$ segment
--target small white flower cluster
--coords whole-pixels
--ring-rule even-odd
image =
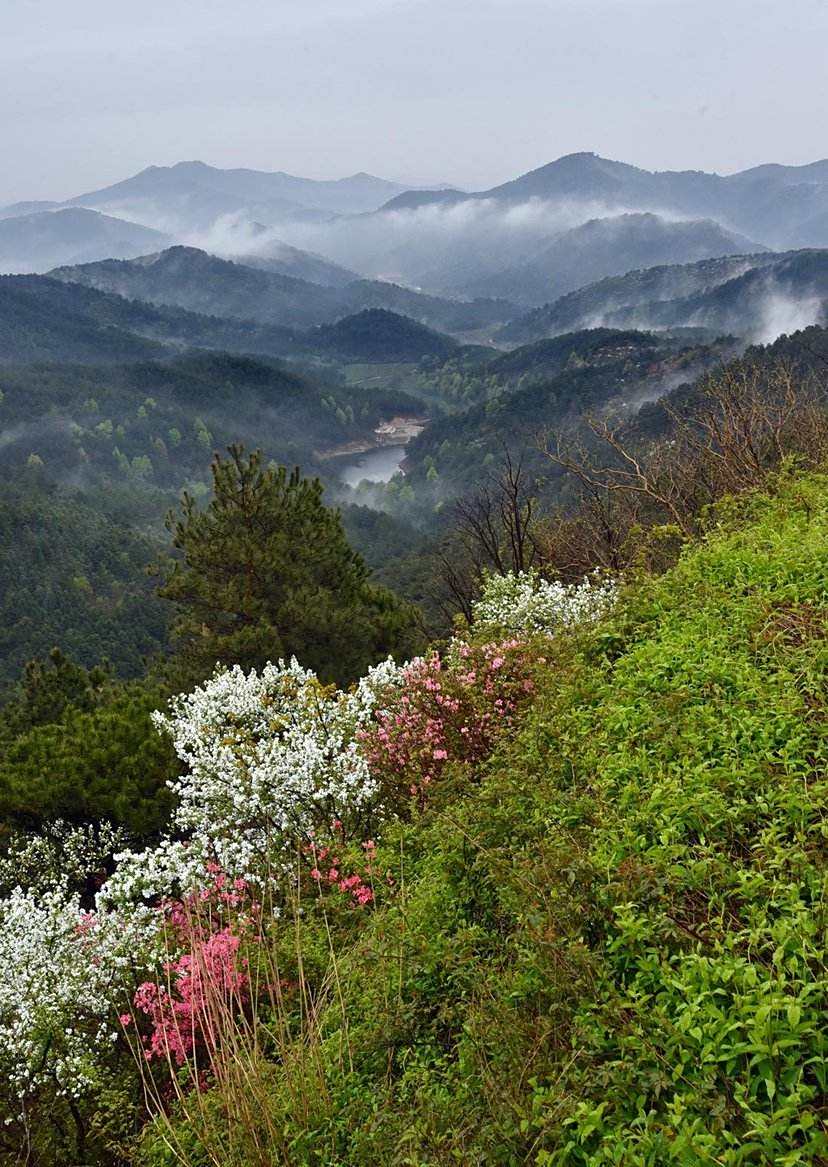
[[[10,838],[0,856],[0,893],[4,894],[15,888],[44,891],[68,886],[81,887],[87,877],[103,870],[108,858],[125,845],[127,837],[124,831],[104,822],[99,827],[71,825],[59,819],[42,828],[38,834],[15,833]]]
[[[116,1039],[118,1030],[117,1009],[127,1000],[126,985],[128,971],[148,952],[154,938],[140,915],[84,914],[77,896],[57,888],[34,895],[17,888],[0,902],[0,1075],[4,1088],[22,1103],[27,1095],[48,1084],[59,1092],[77,1098],[94,1084],[101,1051]]]
[[[481,597],[473,606],[473,622],[476,632],[490,630],[499,634],[505,633],[515,636],[552,633],[558,629],[572,627],[597,620],[610,610],[617,597],[617,584],[609,578],[597,575],[585,578],[583,582],[569,585],[544,579],[534,570],[526,572],[487,576]]]

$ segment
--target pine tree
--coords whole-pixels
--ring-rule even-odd
[[[295,655],[302,665],[313,669],[326,681],[348,682],[385,655],[408,655],[415,639],[414,610],[385,589],[371,584],[363,559],[349,547],[338,512],[323,505],[321,482],[265,465],[260,450],[247,456],[242,446],[230,446],[227,458],[215,457],[212,467],[213,497],[206,509],[199,509],[194,499],[185,493],[180,514],[171,513],[167,521],[177,555],[168,566],[160,594],[175,603],[179,612],[174,628],[182,666],[189,682],[209,676],[218,662],[259,668],[268,661]]]

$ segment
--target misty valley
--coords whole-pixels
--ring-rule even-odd
[[[236,441],[262,450],[267,461],[321,477],[329,505],[340,506],[347,534],[379,580],[417,604],[430,634],[445,628],[451,607],[426,562],[438,564],[459,504],[485,486],[507,455],[521,460],[524,479],[549,508],[570,506],[567,478],[538,451],[539,437],[552,431],[579,435],[596,416],[631,432],[661,433],[667,423],[659,399],[679,407],[705,376],[747,352],[768,354],[802,336],[796,358],[815,368],[828,304],[828,166],[771,167],[729,176],[652,173],[590,154],[569,155],[489,191],[406,190],[363,174],[331,184],[247,170],[223,171],[196,162],[156,168],[61,204],[9,206],[0,217],[0,424],[0,458],[7,535],[15,555],[6,561],[3,677],[11,685],[26,660],[61,642],[89,666],[106,656],[123,676],[137,673],[147,652],[166,651],[165,611],[136,560],[149,565],[166,543],[163,518],[182,490],[208,497],[210,458]],[[27,578],[36,551],[17,539],[22,497],[35,492],[61,514],[63,552],[24,593],[45,618],[21,611],[20,580]],[[95,539],[108,540],[114,523],[129,549],[120,565],[101,555]],[[57,604],[66,622],[59,638],[50,617]],[[403,421],[401,441],[382,431]]]

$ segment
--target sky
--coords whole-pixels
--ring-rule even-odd
[[[122,179],[145,167],[196,158],[217,166],[281,170],[316,178],[337,177],[364,170],[409,184],[453,183],[481,190],[572,151],[590,150],[652,169],[706,169],[725,173],[768,161],[796,164],[828,156],[828,86],[825,66],[828,37],[828,0],[294,0],[0,0],[0,204],[34,198],[66,198]]]

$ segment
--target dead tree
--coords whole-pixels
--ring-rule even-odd
[[[539,559],[540,549],[536,500],[532,493],[533,484],[525,469],[523,456],[516,460],[505,446],[498,470],[488,475],[480,490],[454,504],[453,527],[437,553],[439,568],[435,601],[445,614],[459,612],[471,620],[473,600],[479,592],[483,575],[487,572],[502,574],[529,570]]]
[[[697,395],[682,408],[667,400],[663,405],[668,428],[664,436],[647,444],[636,439],[634,427],[615,428],[606,418],[588,418],[585,435],[591,442],[555,434],[540,435],[539,450],[576,483],[577,504],[572,514],[557,514],[549,524],[545,555],[562,575],[582,572],[598,566],[618,571],[642,553],[642,532],[672,530],[683,540],[697,534],[705,507],[727,494],[734,494],[760,486],[771,472],[792,456],[809,466],[819,465],[828,455],[828,417],[824,387],[814,380],[804,381],[782,362],[767,366],[739,361],[703,381]]]

